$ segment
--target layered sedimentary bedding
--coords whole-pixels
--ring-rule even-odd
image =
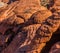
[[[47,43],[51,38],[53,34],[54,33],[56,33],[54,32],[58,30],[56,29],[60,29],[60,2],[59,4],[60,0],[44,0],[46,1],[40,0],[1,0],[1,1],[0,5],[1,3],[3,4],[1,8],[0,6],[0,13],[1,11],[0,16],[0,53],[42,53],[41,51],[44,49],[42,48],[46,45],[46,41]],[[58,32],[60,32],[59,30]]]

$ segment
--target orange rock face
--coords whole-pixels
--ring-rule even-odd
[[[8,0],[2,0],[2,2],[7,3],[10,1]]]
[[[22,18],[26,20],[31,19],[29,18],[33,15],[32,14],[38,11],[44,10],[48,10],[46,8],[40,5],[40,1],[38,0],[33,1],[35,0],[30,0],[26,1],[28,0],[23,1],[25,0],[20,0],[20,1],[17,8],[14,10],[16,14],[22,17],[24,17]]]
[[[17,0],[19,1],[15,1],[9,4],[7,4],[7,6],[5,8],[1,9],[0,18],[0,34],[1,32],[0,37],[0,46],[2,46],[0,50],[1,51],[0,53],[41,53],[41,51],[46,44],[46,42],[48,42],[51,38],[53,33],[59,28],[60,24],[60,11],[59,4],[60,6],[59,1],[60,0],[56,1],[58,0],[54,0],[54,5],[50,7],[50,9],[47,8],[41,5],[41,1],[39,0],[27,0],[29,1],[25,0]],[[3,2],[7,3],[9,1],[7,0],[3,0]],[[54,12],[52,11],[54,8]]]

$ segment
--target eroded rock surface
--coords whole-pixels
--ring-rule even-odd
[[[53,33],[59,28],[60,24],[60,11],[59,4],[60,6],[59,2],[58,4],[59,0],[54,0],[54,5],[49,9],[45,8],[47,7],[41,6],[41,4],[40,0],[27,0],[29,1],[25,0],[20,0],[13,2],[10,4],[8,4],[6,8],[1,10],[0,19],[0,34],[1,32],[0,37],[0,41],[1,45],[0,43],[1,51],[0,49],[1,53],[41,53],[42,48],[46,45],[46,41],[47,43],[51,38]],[[54,11],[51,10],[55,9],[54,10]]]

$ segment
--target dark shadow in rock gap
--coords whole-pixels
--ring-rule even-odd
[[[51,48],[55,43],[60,41],[60,33],[58,33],[59,31],[58,29],[53,35],[49,42],[47,42],[45,47],[42,49],[41,53],[49,53],[49,52]],[[57,33],[56,34],[56,32],[57,32]]]
[[[9,0],[8,4],[11,4],[9,3],[13,2],[17,0]]]

